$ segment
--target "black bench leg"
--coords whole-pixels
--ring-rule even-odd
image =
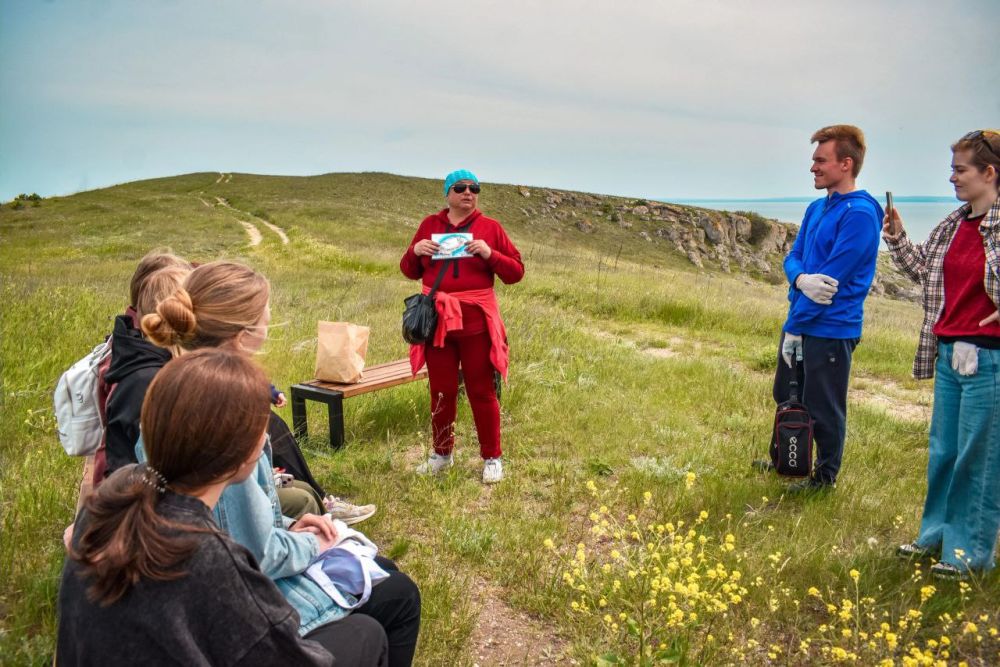
[[[335,449],[340,449],[344,443],[343,395],[338,395],[330,398],[327,404],[328,408],[330,439],[330,446]]]
[[[303,396],[297,392],[294,386],[291,391],[291,403],[294,433],[297,439],[302,439],[306,438],[308,434],[307,423],[307,414],[305,406],[305,400]]]

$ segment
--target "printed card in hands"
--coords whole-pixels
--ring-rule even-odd
[[[439,251],[431,257],[436,260],[466,258],[474,256],[465,250],[466,246],[474,239],[472,233],[442,233],[440,234],[432,234],[432,241],[440,245]]]

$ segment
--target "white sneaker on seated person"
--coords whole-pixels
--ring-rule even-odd
[[[338,497],[331,495],[327,495],[323,500],[323,504],[327,512],[331,519],[339,519],[348,525],[352,525],[368,519],[375,514],[377,509],[374,504],[360,505],[354,505]]]

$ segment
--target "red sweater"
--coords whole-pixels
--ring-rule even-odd
[[[466,232],[472,234],[475,240],[483,239],[492,250],[489,260],[485,260],[478,256],[456,260],[447,270],[438,290],[446,293],[493,288],[496,275],[504,284],[512,284],[521,280],[524,274],[524,266],[519,252],[498,221],[483,215],[478,209],[455,227],[448,220],[448,210],[444,209],[436,214],[428,216],[421,223],[400,263],[401,272],[409,279],[422,279],[423,286],[432,287],[444,260],[433,260],[428,256],[417,256],[412,249],[419,240],[430,239],[432,234],[452,232],[458,227],[471,223]],[[464,326],[459,335],[472,335],[487,331],[487,323],[482,308],[464,302],[461,307]]]
[[[987,295],[984,285],[984,272],[986,268],[984,244],[978,229],[984,216],[963,219],[944,257],[943,272],[945,299],[944,308],[932,332],[939,337],[974,339],[978,337],[1000,338],[1000,324],[994,322],[984,327],[979,327],[979,322],[997,311],[997,307]]]

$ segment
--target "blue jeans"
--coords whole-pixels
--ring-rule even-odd
[[[1000,350],[978,349],[978,372],[971,376],[961,376],[951,368],[953,344],[939,343],[936,370],[934,402],[929,442],[928,487],[918,545],[925,548],[942,548],[941,560],[964,569],[987,570],[994,568],[994,550],[1000,523]]]

